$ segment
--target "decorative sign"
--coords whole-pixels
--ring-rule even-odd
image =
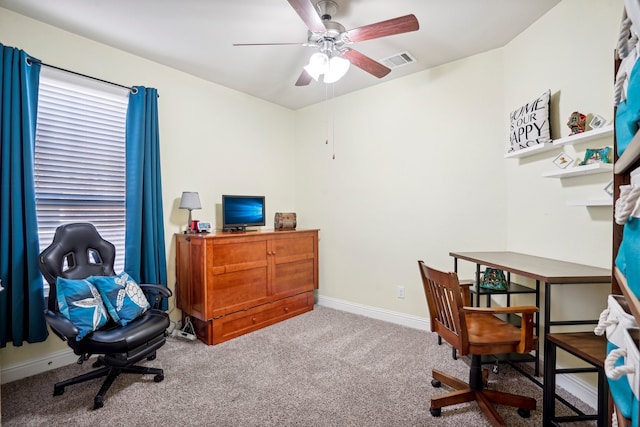
[[[550,89],[538,98],[511,112],[510,117],[510,152],[551,141],[549,117]]]

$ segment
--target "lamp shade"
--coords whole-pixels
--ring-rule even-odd
[[[343,77],[347,72],[350,66],[350,62],[346,59],[338,56],[333,56],[329,62],[329,66],[327,70],[324,74],[324,83],[333,83],[337,81]]]
[[[315,80],[317,81],[320,75],[324,73],[328,69],[329,63],[329,57],[325,53],[317,52],[311,56],[308,64],[304,68],[309,75]]]
[[[188,210],[197,209],[201,209],[201,204],[198,192],[183,192],[182,195],[179,207],[181,209],[190,209]]]

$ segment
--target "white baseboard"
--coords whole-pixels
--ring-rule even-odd
[[[2,367],[0,377],[2,385],[3,384],[25,378],[60,367],[75,363],[79,356],[75,355],[71,349],[70,349],[44,355],[38,358],[32,359],[12,365]]]
[[[352,313],[422,330],[430,331],[430,319],[363,305],[320,295],[318,295],[317,300],[318,305]],[[597,389],[577,376],[569,374],[563,374],[556,377],[556,384],[569,392],[593,408],[597,408]]]
[[[430,322],[428,318],[420,317],[392,311],[345,301],[329,297],[318,295],[317,300],[318,305],[327,307],[385,321],[421,330],[430,331]]]

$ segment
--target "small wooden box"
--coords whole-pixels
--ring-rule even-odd
[[[296,229],[297,224],[296,213],[281,213],[279,212],[275,214],[274,223],[274,230],[292,230]]]

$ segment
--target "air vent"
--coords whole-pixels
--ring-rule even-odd
[[[406,52],[399,53],[386,58],[381,61],[384,65],[392,69],[416,62],[416,59],[409,52],[405,51]]]

